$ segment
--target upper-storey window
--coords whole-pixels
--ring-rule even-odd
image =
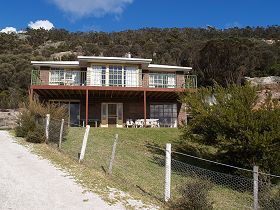
[[[62,68],[51,68],[50,74],[49,77],[49,83],[52,85],[59,85],[63,84],[64,76],[64,69]]]
[[[137,67],[133,66],[125,66],[124,70],[124,74],[125,80],[124,78],[125,84],[125,86],[130,87],[137,87],[141,84],[139,84],[142,77],[143,76],[139,73],[141,73]]]
[[[163,73],[153,73],[149,74],[149,87],[164,88],[175,88],[176,86],[176,74],[172,73],[165,74]]]
[[[86,73],[88,73],[87,76],[88,83],[93,86],[104,86],[106,83],[106,66],[104,65],[93,65],[91,69]]]
[[[114,65],[110,65],[109,68],[109,86],[125,86],[124,83],[125,83],[124,78],[123,70],[123,66]]]
[[[92,67],[88,70],[87,75],[87,80],[89,85],[94,86],[111,86],[132,87],[138,87],[140,83],[142,77],[141,73],[142,73],[140,69],[138,69],[138,66],[134,66],[114,65],[92,65]]]
[[[74,70],[66,70],[62,68],[51,68],[50,70],[50,74],[49,83],[52,85],[64,85],[77,86],[81,85],[81,75],[80,71]]]

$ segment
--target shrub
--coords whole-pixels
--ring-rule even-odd
[[[181,198],[170,203],[169,209],[186,210],[208,210],[213,209],[212,204],[209,200],[208,197],[208,193],[209,191],[212,187],[211,183],[207,181],[199,179],[196,179],[195,181],[185,184],[181,191]]]
[[[35,116],[32,116],[27,110],[23,110],[25,111],[22,111],[18,120],[18,125],[15,130],[16,134],[16,136],[21,137],[26,137],[29,131],[33,131],[36,125],[35,120]]]
[[[33,131],[29,131],[27,134],[26,139],[28,142],[37,143],[41,143],[45,142],[44,127],[40,125],[37,125]]]
[[[34,100],[33,102],[27,105],[26,104],[22,104],[20,115],[18,119],[18,125],[15,130],[17,136],[26,138],[27,141],[35,143],[41,143],[45,141],[45,120],[46,114],[50,114],[52,119],[62,120],[62,118],[67,119],[67,112],[65,107],[54,104],[49,103],[45,104],[40,103],[38,100]],[[50,122],[50,140],[52,140],[52,137],[58,135],[57,132],[52,132],[52,127],[58,127],[55,120]]]
[[[248,168],[252,168],[254,164],[260,166],[263,170],[278,174],[280,173],[280,155],[279,151],[280,147],[280,109],[276,101],[272,100],[269,94],[263,102],[259,103],[260,98],[257,94],[257,89],[249,86],[250,85],[240,86],[233,85],[226,88],[218,86],[211,88],[200,88],[197,93],[193,94],[187,92],[181,96],[181,101],[186,104],[193,117],[191,121],[182,129],[183,133],[182,139],[179,143],[180,149],[187,149],[186,144],[190,141],[198,142],[207,145],[212,145],[218,150],[216,159],[229,164]]]

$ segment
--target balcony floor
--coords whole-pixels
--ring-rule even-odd
[[[52,99],[56,98],[63,99],[74,99],[78,98],[85,97],[87,89],[89,92],[89,96],[96,98],[124,98],[128,99],[137,97],[142,98],[144,97],[144,92],[146,92],[146,97],[150,99],[154,99],[165,100],[165,99],[172,100],[178,100],[178,93],[183,92],[185,89],[169,88],[151,88],[133,87],[127,88],[129,87],[99,87],[77,86],[43,86],[31,86],[32,90],[41,97],[47,99]]]

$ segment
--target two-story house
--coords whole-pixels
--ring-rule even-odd
[[[134,121],[143,119],[142,120],[145,127],[149,119],[157,119],[161,127],[176,127],[186,118],[185,108],[178,100],[178,93],[187,90],[194,91],[197,85],[196,76],[189,74],[192,67],[186,67],[151,64],[152,59],[148,59],[125,57],[108,57],[86,56],[79,56],[77,61],[32,61],[33,69],[31,79],[30,96],[37,95],[41,101],[65,104],[69,112],[69,117],[68,122],[72,125],[80,125],[91,124],[102,127],[124,127],[128,119]]]

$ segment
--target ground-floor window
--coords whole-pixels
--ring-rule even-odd
[[[80,103],[79,101],[75,101],[59,100],[50,100],[51,103],[55,103],[65,107],[67,109],[68,113],[68,118],[67,120],[69,125],[73,127],[81,125],[80,124]]]
[[[151,104],[150,107],[150,118],[157,119],[159,119],[160,125],[162,127],[177,127],[177,104]]]

